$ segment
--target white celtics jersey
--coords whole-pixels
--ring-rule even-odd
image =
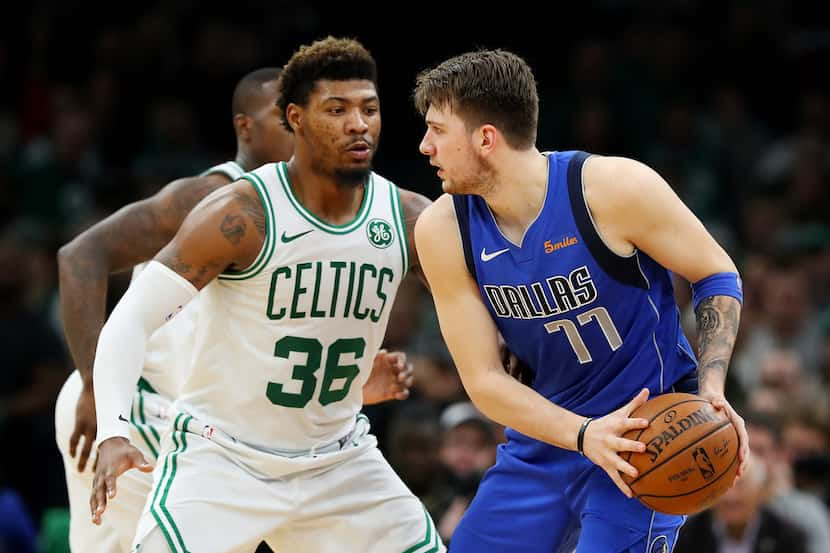
[[[391,182],[374,173],[368,178],[361,207],[351,222],[338,226],[326,223],[304,208],[293,194],[284,163],[266,165],[244,176],[258,192],[266,213],[266,235],[263,248],[252,265],[242,272],[224,274],[201,290],[193,356],[176,407],[256,448],[290,450],[307,449],[337,440],[349,432],[362,405],[362,387],[370,373],[374,357],[382,342],[396,292],[408,266],[407,242],[398,190]]]
[[[192,339],[195,316],[195,311],[198,307],[198,297],[193,299],[179,315],[156,331],[148,340],[142,377],[149,388],[168,398],[175,398],[192,348]],[[209,168],[198,176],[221,174],[229,178],[232,183],[242,177],[244,170],[233,160]],[[147,264],[142,263],[133,268],[131,283]]]

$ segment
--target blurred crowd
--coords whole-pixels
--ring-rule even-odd
[[[243,1],[233,15],[208,11],[194,17],[195,3],[127,8],[127,16],[91,19],[65,5],[35,5],[14,29],[0,34],[0,209],[0,500],[0,511],[25,513],[18,519],[0,516],[0,536],[18,533],[22,543],[43,530],[51,515],[66,504],[62,464],[54,442],[53,406],[57,392],[72,368],[63,340],[57,297],[56,250],[74,235],[127,202],[152,194],[165,183],[228,159],[234,150],[229,97],[236,79],[256,67],[282,64],[297,45],[337,31],[362,39],[378,58],[385,125],[378,171],[434,199],[440,189],[415,148],[422,130],[408,96],[417,71],[440,58],[483,44],[514,49],[537,69],[541,99],[539,148],[634,156],[659,171],[738,263],[746,294],[739,336],[729,374],[728,396],[747,420],[754,459],[750,471],[713,509],[690,519],[676,549],[677,553],[740,551],[827,553],[830,549],[830,101],[830,26],[790,2],[663,2],[658,10],[643,2],[603,0],[585,7],[579,21],[594,21],[595,35],[564,29],[549,49],[516,31],[491,43],[463,28],[447,45],[426,44],[419,54],[406,44],[422,39],[413,32],[391,48],[387,34],[349,20],[332,24],[324,10],[278,2],[262,7]],[[442,536],[449,540],[484,471],[492,464],[504,430],[483,418],[469,402],[439,332],[429,295],[415,279],[400,288],[385,347],[407,351],[417,370],[411,400],[366,408],[387,458],[431,512]],[[688,284],[677,279],[676,294],[687,336],[694,343],[696,334]],[[114,275],[110,288],[110,308],[124,290],[127,275]],[[0,553],[27,549],[2,544]]]

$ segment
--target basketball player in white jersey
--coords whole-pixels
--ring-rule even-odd
[[[444,550],[430,517],[385,461],[360,414],[362,387],[381,341],[398,285],[407,269],[418,266],[410,240],[414,220],[429,202],[370,171],[380,132],[375,60],[357,41],[328,38],[298,50],[282,71],[279,101],[285,123],[295,135],[295,151],[290,163],[267,164],[206,198],[188,215],[179,232],[139,276],[116,307],[102,331],[95,359],[94,382],[99,438],[98,459],[90,504],[94,520],[99,521],[109,500],[116,496],[116,479],[123,471],[146,462],[130,441],[129,425],[122,420],[129,412],[148,337],[201,291],[194,347],[186,378],[174,407],[178,410],[154,471],[154,484],[133,545],[141,553],[197,551],[201,553],[251,552],[263,538],[280,552],[315,551],[436,553]]]
[[[56,405],[56,439],[64,460],[70,503],[70,547],[74,552],[125,553],[129,550],[141,512],[152,483],[152,474],[132,470],[120,480],[119,497],[111,505],[106,519],[100,526],[93,525],[89,518],[89,493],[92,483],[92,470],[85,470],[95,437],[96,426],[91,377],[95,345],[104,319],[107,279],[109,273],[125,269],[152,258],[174,235],[187,213],[209,193],[238,179],[248,170],[267,162],[289,159],[293,146],[293,136],[282,126],[280,110],[276,107],[278,68],[263,68],[244,76],[235,88],[232,105],[238,152],[234,160],[212,167],[200,175],[172,182],[151,198],[131,204],[95,225],[62,248],[59,258],[62,310],[66,335],[77,369],[65,383]],[[147,459],[155,461],[158,453],[160,436],[166,425],[166,412],[176,394],[194,326],[195,302],[191,302],[187,312],[153,335],[147,349],[142,374],[128,418],[131,425],[131,438]],[[411,378],[402,354],[378,354],[371,380],[363,390],[366,403],[406,398]]]

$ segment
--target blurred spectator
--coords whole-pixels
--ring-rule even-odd
[[[803,532],[765,507],[765,490],[769,475],[764,462],[750,461],[744,474],[713,508],[689,519],[680,532],[674,553],[728,553],[732,552],[807,553],[806,539]]]
[[[54,90],[52,100],[55,112],[54,121],[48,134],[38,137],[27,144],[22,152],[16,171],[18,202],[23,214],[39,221],[49,228],[58,229],[82,215],[90,208],[92,183],[101,172],[101,162],[95,147],[95,130],[92,116],[75,90],[67,87],[59,87]]]
[[[821,345],[821,333],[809,293],[806,276],[802,270],[792,266],[774,268],[767,276],[763,292],[763,317],[745,338],[743,350],[736,353],[734,365],[737,375],[745,389],[751,390],[759,384],[760,374],[759,368],[764,355],[775,349],[787,349],[796,351],[802,360],[805,373],[811,377],[817,376]]]
[[[197,174],[204,167],[210,164],[205,152],[201,150],[197,136],[198,132],[195,115],[191,107],[185,102],[178,99],[171,98],[158,101],[151,107],[148,119],[147,138],[144,150],[134,163],[133,171],[139,177],[140,197],[148,196],[156,191],[164,184],[182,175]]]
[[[759,370],[760,374],[759,385],[779,395],[783,401],[790,404],[804,402],[814,403],[826,401],[822,394],[817,390],[817,380],[811,376],[805,374],[800,356],[793,350],[780,350],[776,349],[768,352],[761,357]]]
[[[441,429],[436,411],[430,404],[423,402],[411,401],[400,409],[394,420],[390,423],[387,440],[387,456],[390,463],[412,492],[420,498],[432,513],[430,498],[437,493],[442,484],[440,477],[442,473],[439,457],[439,448],[441,440]]]
[[[440,420],[443,433],[440,451],[440,459],[449,476],[449,483],[452,493],[441,515],[436,519],[437,529],[443,540],[448,542],[475,494],[482,476],[495,463],[496,446],[499,441],[496,426],[484,417],[469,401],[453,403],[442,412]]]
[[[65,355],[60,339],[44,318],[25,303],[33,280],[25,262],[28,258],[26,250],[12,231],[7,230],[0,237],[0,267],[7,269],[0,272],[0,349],[3,353],[3,367],[0,371],[0,443],[13,448],[14,454],[0,456],[0,488],[15,486],[37,521],[47,506],[66,504],[60,457],[54,444],[53,407],[57,393],[68,373]]]
[[[826,408],[812,403],[800,403],[785,422],[782,432],[782,444],[785,454],[793,466],[795,484],[801,490],[812,493],[826,502],[830,501],[830,443],[830,419]]]
[[[807,553],[825,553],[830,551],[830,514],[824,504],[814,495],[800,491],[795,487],[792,467],[781,442],[781,424],[778,418],[751,410],[743,413],[747,426],[752,459],[764,465],[768,476],[766,490],[767,505],[771,511],[804,531],[807,539]]]
[[[0,553],[36,553],[37,549],[36,533],[35,526],[26,508],[17,494],[13,490],[0,487]]]

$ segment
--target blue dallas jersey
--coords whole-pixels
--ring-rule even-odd
[[[537,219],[530,225],[520,245],[515,245],[502,234],[484,200],[478,196],[454,196],[467,265],[477,282],[484,302],[512,352],[534,371],[531,387],[554,403],[583,416],[602,416],[631,400],[644,386],[649,388],[652,396],[672,390],[673,385],[694,371],[697,363],[681,328],[670,273],[641,251],[624,258],[608,250],[592,221],[583,194],[582,167],[589,154],[582,152],[549,152],[549,175],[545,203]],[[528,439],[508,429],[510,439]]]

